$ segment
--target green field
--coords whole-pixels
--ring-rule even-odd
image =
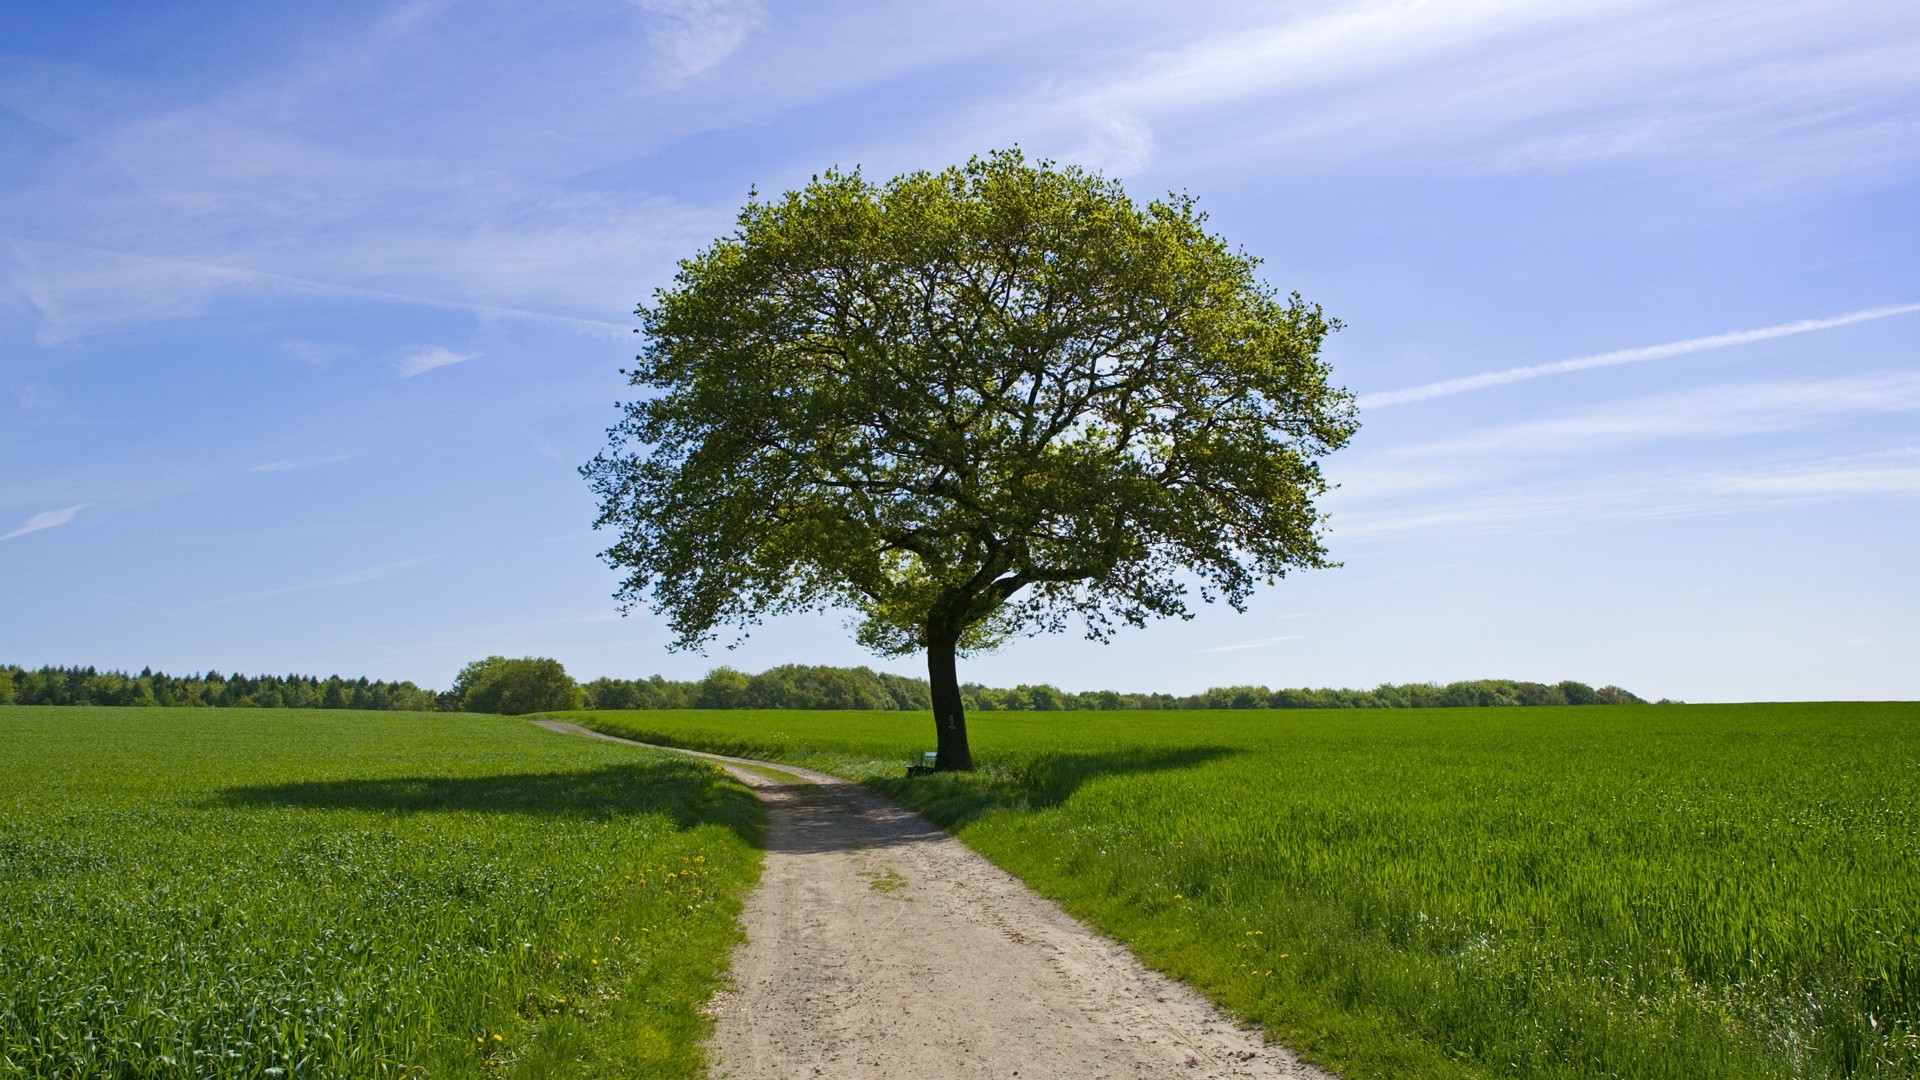
[[[581,714],[604,731],[809,765],[864,778],[917,806],[992,858],[1172,973],[1348,1077],[1910,1078],[1920,1074],[1920,707],[1910,703],[1368,711],[975,714],[971,719],[979,774],[900,779],[909,753],[930,747],[930,721],[913,713],[655,712]]]
[[[683,757],[558,736],[503,717],[318,711],[0,707],[0,1077],[698,1076],[699,1005],[710,995],[734,940],[740,897],[758,874],[759,810],[748,791],[710,767]]]

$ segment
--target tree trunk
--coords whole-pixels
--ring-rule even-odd
[[[966,729],[964,707],[957,679],[956,662],[957,633],[930,632],[927,654],[932,707],[937,735],[937,751],[936,768],[942,771],[973,769]]]

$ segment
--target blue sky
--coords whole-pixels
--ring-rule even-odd
[[[1185,691],[1228,683],[1353,686],[1480,677],[1573,678],[1689,700],[1920,697],[1920,7],[1910,3],[1683,0],[1161,4],[638,2],[26,3],[0,14],[0,662],[360,674],[445,686],[462,663],[491,653],[556,655],[578,676],[698,675],[714,664],[870,663],[833,613],[769,623],[733,651],[670,654],[658,620],[616,615],[580,464],[600,447],[635,346],[632,311],[685,256],[726,230],[750,186],[779,192],[835,164],[883,177],[1010,145],[1119,176],[1136,197],[1189,191],[1280,290],[1299,290],[1348,324],[1327,350],[1339,380],[1361,396],[1363,431],[1330,461],[1329,547],[1344,567],[1290,576],[1240,615],[1222,607],[1096,645],[1066,633],[962,662],[966,680]]]

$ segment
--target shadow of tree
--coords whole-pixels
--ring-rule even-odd
[[[1000,808],[1046,809],[1062,804],[1089,781],[1110,776],[1170,771],[1196,767],[1216,760],[1246,752],[1238,748],[1215,746],[1169,748],[1133,748],[1087,753],[1045,753],[1005,762],[991,762],[975,773],[940,773],[917,777],[868,780],[868,785],[903,801],[947,829],[959,828],[982,815]]]
[[[763,840],[763,819],[754,795],[713,768],[686,759],[666,758],[658,761],[609,765],[588,770],[459,776],[420,776],[323,780],[229,787],[213,795],[205,805],[218,808],[254,807],[379,811],[405,814],[457,812],[577,817],[599,819],[644,815],[664,817],[681,830],[709,823],[725,825],[758,846]]]

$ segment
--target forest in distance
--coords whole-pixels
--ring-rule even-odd
[[[459,690],[434,691],[407,682],[300,675],[227,675],[214,670],[178,677],[147,668],[136,674],[76,667],[0,665],[0,704],[457,711],[464,705]],[[1216,687],[1191,695],[1064,690],[1048,684],[1023,684],[1010,688],[963,684],[964,704],[969,711],[1052,711],[1401,708],[1646,704],[1645,699],[1616,686],[1595,687],[1571,680],[1550,684],[1523,680],[1487,679],[1448,683],[1385,684],[1369,690],[1321,688],[1270,689],[1259,685]],[[931,701],[926,680],[866,668],[788,664],[751,675],[723,665],[698,680],[596,678],[578,686],[586,708],[598,710],[657,709],[711,709],[928,710]]]

